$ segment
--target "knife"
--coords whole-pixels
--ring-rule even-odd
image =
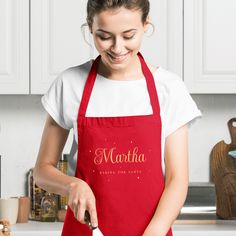
[[[88,211],[86,209],[85,213],[84,220],[89,227],[92,231],[92,235],[95,236],[104,236],[98,227],[97,225],[96,227],[92,226],[91,221],[90,215]]]

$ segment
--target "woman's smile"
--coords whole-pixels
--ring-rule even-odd
[[[129,55],[129,51],[128,53],[116,55],[109,53],[107,53],[107,54],[109,58],[112,63],[121,63],[125,61],[128,57]]]

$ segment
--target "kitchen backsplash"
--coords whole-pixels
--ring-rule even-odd
[[[13,196],[26,195],[26,176],[29,169],[34,166],[36,160],[42,133],[46,114],[41,105],[41,96],[8,96],[2,95],[0,98],[0,154],[2,157],[2,174],[1,178],[2,188],[2,197]],[[219,141],[224,139],[226,143],[230,143],[230,138],[227,126],[227,121],[231,118],[236,116],[236,95],[192,95],[203,115],[203,117],[195,122],[190,128],[189,133],[189,156],[190,178],[190,182],[209,182],[209,157],[212,147]],[[69,139],[64,149],[64,154],[69,152],[72,139],[72,133],[71,132]]]

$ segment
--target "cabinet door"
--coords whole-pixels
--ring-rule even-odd
[[[29,94],[29,1],[21,0],[0,0],[0,94]]]
[[[81,32],[80,26],[86,22],[86,0],[39,0],[31,0],[31,94],[42,94],[46,92],[51,83],[60,72],[69,67],[78,65],[97,56],[97,53],[94,46],[87,27],[85,29],[85,33],[87,40],[92,44],[91,48],[85,41]],[[145,35],[141,50],[147,60],[154,65],[160,65],[177,73],[182,76],[182,0],[151,0],[151,20],[155,27],[153,35],[149,37],[149,35],[152,31],[150,26],[150,31]]]
[[[185,0],[184,3],[184,79],[191,93],[219,94],[224,93],[236,93],[236,13],[236,0]]]
[[[69,0],[71,1],[63,0],[31,0],[31,94],[42,94],[46,92],[52,82],[60,72],[69,67],[81,64],[88,60],[93,52],[83,39],[83,35],[80,28],[83,23],[85,23],[86,15],[86,0]],[[85,35],[89,35],[87,31]]]

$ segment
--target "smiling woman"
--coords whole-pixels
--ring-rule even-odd
[[[153,66],[147,63],[140,52],[143,36],[150,23],[148,0],[88,0],[87,9],[87,22],[99,55],[96,59],[68,69],[62,72],[42,99],[43,104],[48,113],[37,162],[35,168],[34,175],[37,185],[49,191],[69,197],[67,214],[61,236],[74,236],[79,235],[88,236],[92,234],[85,220],[85,212],[89,213],[92,229],[98,226],[104,236],[172,236],[171,226],[177,217],[186,197],[188,185],[188,173],[187,124],[201,114],[180,78],[160,67]],[[74,137],[77,148],[76,165],[74,166],[75,176],[66,176],[55,168],[68,135],[68,129],[74,129]],[[163,174],[162,163],[165,163],[165,177]]]
[[[145,22],[141,21],[142,14],[141,14],[140,10],[132,10],[132,14],[130,14],[131,10],[127,9],[124,7],[119,7],[121,8],[108,10],[95,15],[93,20],[93,24],[89,26],[92,33],[94,37],[94,43],[99,53],[102,57],[101,64],[99,68],[98,72],[105,77],[112,79],[125,78],[125,77],[134,78],[139,78],[142,76],[142,72],[137,54],[139,51],[141,45],[142,39],[144,33],[147,29],[149,22],[148,16],[145,20]]]

